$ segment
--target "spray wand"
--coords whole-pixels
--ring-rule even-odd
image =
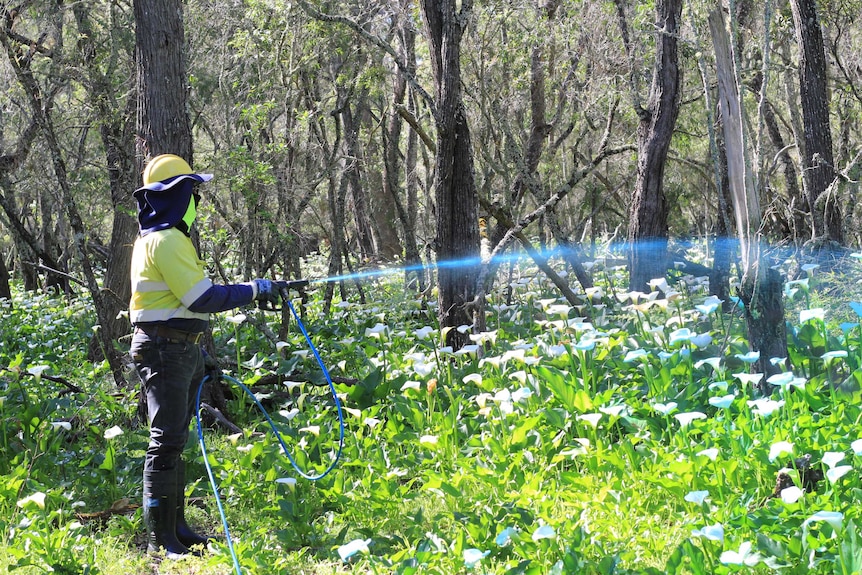
[[[296,280],[275,282],[283,304],[286,304],[295,319],[327,382],[336,407],[339,425],[339,437],[338,448],[334,458],[324,471],[316,475],[307,473],[301,469],[290,453],[284,440],[270,416],[252,391],[240,381],[225,374],[220,374],[221,378],[233,383],[249,396],[266,419],[284,454],[298,474],[307,480],[316,481],[325,477],[334,469],[341,457],[343,449],[345,429],[342,407],[329,372],[291,301],[291,292],[299,291],[309,284],[309,280]],[[210,464],[203,435],[203,428],[200,412],[200,403],[202,389],[209,376],[205,376],[197,390],[195,407],[198,438],[205,466],[213,491],[221,518],[228,546],[237,575],[242,573],[234,547],[215,477]],[[263,307],[262,309],[281,310],[274,305],[270,308]]]

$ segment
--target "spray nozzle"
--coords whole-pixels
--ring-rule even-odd
[[[301,290],[310,283],[309,280],[303,279],[298,280],[280,281],[274,280],[272,282],[275,293],[277,293],[281,299],[282,303],[300,294]],[[258,302],[259,309],[266,311],[280,311],[283,309],[277,306],[277,300],[275,301],[262,301]]]
[[[278,290],[283,300],[287,299],[291,297],[291,292],[298,293],[309,284],[309,280],[305,279],[282,281],[277,282]]]

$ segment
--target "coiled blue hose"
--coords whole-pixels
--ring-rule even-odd
[[[325,477],[334,469],[340,459],[343,449],[345,430],[342,407],[330,375],[318,351],[311,340],[305,327],[290,300],[284,299],[305,338],[307,343],[323,373],[335,403],[339,424],[339,443],[335,458],[325,470],[317,475],[308,474],[301,469],[289,452],[281,434],[265,409],[249,388],[235,378],[222,374],[220,377],[235,384],[249,396],[266,419],[272,431],[278,439],[284,454],[298,474],[305,479],[316,481]],[[205,376],[197,390],[195,406],[198,440],[200,445],[205,467],[215,496],[217,506],[223,525],[225,536],[235,569],[237,575],[242,573],[230,534],[229,528],[215,477],[208,458],[203,433],[203,427],[200,414],[200,402],[202,389],[209,376]]]

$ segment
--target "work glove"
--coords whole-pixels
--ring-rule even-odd
[[[267,279],[256,279],[252,281],[255,293],[255,300],[264,303],[270,303],[274,305],[278,304],[280,299],[278,283]]]

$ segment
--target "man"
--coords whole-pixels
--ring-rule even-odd
[[[190,553],[190,547],[207,544],[208,539],[194,532],[185,521],[185,476],[182,452],[188,439],[197,387],[204,376],[204,356],[200,346],[201,337],[208,327],[209,314],[247,305],[256,300],[275,302],[278,298],[278,284],[264,279],[229,285],[215,285],[204,273],[205,264],[198,256],[189,236],[200,197],[196,185],[213,179],[211,174],[195,174],[187,162],[179,156],[167,154],[152,158],[143,172],[143,186],[134,193],[137,203],[140,234],[134,245],[131,267],[132,295],[130,305],[130,317],[134,330],[130,352],[135,368],[141,379],[147,403],[150,435],[143,471],[143,515],[148,537],[148,551],[164,548],[169,559]]]

